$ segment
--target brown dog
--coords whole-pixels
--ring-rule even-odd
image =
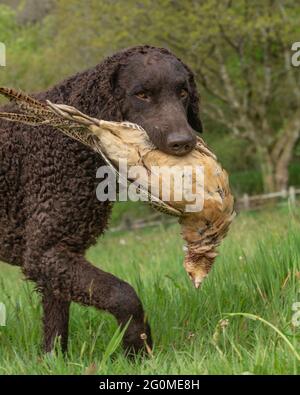
[[[145,332],[151,346],[150,328],[144,321],[144,312],[140,301],[133,288],[127,283],[91,265],[84,257],[85,250],[95,242],[96,238],[104,232],[111,209],[111,202],[97,202],[95,191],[97,183],[96,170],[104,163],[101,157],[83,145],[48,127],[35,128],[0,121],[0,260],[20,266],[26,277],[35,282],[42,295],[44,315],[44,351],[51,351],[56,336],[61,336],[62,349],[67,350],[69,309],[71,301],[105,310],[114,315],[121,327],[131,320],[124,337],[124,345],[127,350],[138,351],[145,345],[140,335]],[[194,133],[201,130],[198,108],[198,97],[192,71],[166,49],[143,46],[139,46],[117,53],[92,69],[78,74],[66,80],[47,91],[35,96],[41,100],[49,99],[53,102],[69,104],[94,117],[114,121],[126,120],[140,124],[146,129],[152,142],[163,152],[182,155],[192,150],[196,142]]]

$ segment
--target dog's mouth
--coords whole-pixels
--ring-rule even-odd
[[[169,155],[177,156],[181,157],[186,155],[194,149],[196,145],[196,135],[193,133],[188,133],[182,134],[178,133],[173,135],[168,135],[161,133],[151,133],[145,128],[146,131],[150,140],[157,149]]]
[[[195,147],[195,144],[187,144],[183,145],[176,145],[170,149],[167,149],[165,152],[170,155],[179,156],[179,157],[184,156],[191,152]]]

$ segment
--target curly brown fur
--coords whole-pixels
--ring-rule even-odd
[[[151,338],[149,326],[145,322],[143,309],[140,301],[132,287],[125,282],[91,265],[84,257],[85,250],[95,242],[97,237],[103,233],[107,226],[111,208],[111,202],[99,202],[96,198],[96,169],[105,164],[101,157],[86,147],[59,132],[43,126],[37,128],[0,121],[0,259],[14,265],[21,266],[25,277],[35,282],[43,297],[44,319],[44,351],[51,350],[56,336],[61,336],[62,348],[67,349],[69,305],[71,301],[105,310],[113,314],[122,327],[131,318],[123,343],[127,349],[137,351],[143,347],[142,333],[146,333],[151,346]],[[193,75],[187,67],[166,49],[143,46],[139,46],[122,51],[104,60],[101,64],[67,79],[45,92],[40,93],[34,96],[43,101],[49,98],[52,102],[69,104],[90,115],[105,120],[120,121],[135,116],[138,111],[125,112],[125,102],[128,98],[123,86],[119,88],[119,72],[125,69],[136,56],[158,56],[165,59],[164,64],[173,63],[178,70],[184,69],[188,79],[189,98],[183,105],[177,103],[181,110],[180,127],[200,131],[201,127],[198,110],[198,97]],[[143,116],[142,123],[151,121],[151,116]],[[7,111],[14,109],[14,104],[6,106]],[[168,116],[176,119],[176,114],[171,112]],[[165,129],[171,135],[171,126]],[[125,72],[123,84],[127,77]]]

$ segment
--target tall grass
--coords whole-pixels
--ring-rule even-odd
[[[152,357],[130,361],[124,357],[120,345],[122,336],[113,318],[109,315],[91,308],[72,305],[70,328],[69,351],[65,358],[59,351],[49,355],[43,355],[40,350],[41,334],[40,324],[41,310],[38,297],[33,291],[33,285],[23,282],[18,269],[2,264],[0,268],[0,302],[5,302],[7,309],[7,327],[0,327],[0,374],[152,374],[299,374],[300,328],[292,326],[292,304],[300,300],[300,225],[297,218],[285,209],[252,214],[244,213],[237,218],[228,237],[222,245],[220,255],[210,275],[200,290],[194,290],[182,267],[182,243],[177,226],[151,229],[123,234],[108,234],[87,252],[90,261],[128,281],[134,286],[141,298],[150,321],[155,344]]]

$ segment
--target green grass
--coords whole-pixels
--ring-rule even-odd
[[[177,225],[166,228],[155,228],[123,234],[108,234],[86,254],[93,263],[128,281],[134,286],[141,298],[150,321],[155,342],[153,358],[148,358],[129,361],[124,356],[119,343],[122,337],[112,316],[93,309],[72,305],[70,328],[69,353],[65,358],[59,353],[44,356],[40,351],[41,333],[40,323],[41,311],[38,297],[34,292],[31,284],[22,281],[19,269],[0,264],[0,302],[5,302],[7,309],[7,327],[0,327],[0,374],[208,374],[300,374],[300,328],[292,325],[292,304],[300,300],[300,220],[285,208],[257,213],[244,213],[238,216],[228,237],[222,245],[220,254],[209,277],[199,291],[193,288],[182,267],[182,243]]]

